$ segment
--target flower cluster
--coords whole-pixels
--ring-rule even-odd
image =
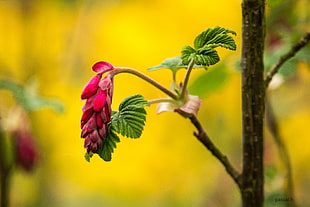
[[[81,95],[81,99],[84,100],[86,99],[86,102],[82,109],[83,113],[81,120],[81,137],[85,139],[84,143],[84,147],[87,149],[87,153],[96,153],[102,144],[105,138],[108,131],[108,124],[110,121],[112,111],[111,107],[113,91],[113,77],[109,72],[102,80],[102,76],[104,73],[113,69],[112,65],[106,62],[101,61],[97,63],[92,67],[93,71],[97,73],[94,77],[92,77],[85,87]]]

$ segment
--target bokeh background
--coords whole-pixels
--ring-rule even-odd
[[[80,99],[81,90],[93,74],[91,67],[95,62],[105,60],[116,66],[125,66],[134,68],[146,73],[168,87],[171,79],[171,72],[167,70],[146,72],[146,68],[160,64],[164,59],[180,55],[182,46],[191,45],[196,35],[209,27],[220,26],[236,31],[237,51],[219,50],[221,58],[226,62],[225,72],[212,76],[218,83],[214,88],[206,88],[207,93],[202,93],[203,105],[199,113],[199,117],[213,140],[240,170],[241,165],[241,110],[240,75],[238,71],[238,61],[241,50],[241,0],[219,0],[215,1],[199,0],[147,0],[0,0],[0,78],[13,80],[21,84],[26,84],[31,80],[36,79],[41,96],[53,97],[63,104],[65,110],[61,113],[47,107],[30,113],[31,125],[40,149],[40,162],[30,174],[16,169],[13,175],[10,194],[11,206],[72,206],[76,207],[89,206],[97,207],[102,206],[161,206],[165,207],[180,206],[240,206],[240,199],[238,189],[219,162],[193,137],[194,128],[189,121],[176,114],[167,112],[156,116],[156,106],[147,107],[148,116],[144,132],[140,139],[122,138],[110,162],[105,162],[95,155],[89,164],[84,158],[83,139],[80,138],[80,126],[81,108],[84,104]],[[309,103],[310,73],[307,64],[299,63],[295,73],[288,78],[283,84],[270,92],[271,99],[278,117],[282,136],[288,147],[292,162],[296,200],[302,206],[310,205],[308,197],[310,190],[309,140],[310,108]],[[116,77],[112,109],[116,109],[123,98],[137,93],[142,94],[149,100],[166,96],[132,75],[123,74]],[[266,184],[266,193],[280,192],[286,181],[285,171],[274,142],[266,129],[266,168],[273,170]],[[0,90],[0,112],[2,120],[10,119],[8,110],[18,103],[9,92]],[[302,30],[310,29],[306,10],[309,1],[299,0],[295,12],[296,19],[302,19]],[[194,81],[207,72],[202,69],[194,71],[190,81]],[[178,80],[182,80],[185,71],[179,71]],[[270,200],[270,206],[281,205]],[[208,72],[212,73],[212,66]]]

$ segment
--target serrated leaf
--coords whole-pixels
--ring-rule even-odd
[[[146,101],[148,100],[145,100],[143,96],[139,94],[131,96],[130,96],[126,98],[120,103],[119,107],[119,111],[122,111],[125,107],[130,106],[140,108],[144,108],[142,107],[147,106],[150,104]]]
[[[115,147],[116,149],[116,143],[121,141],[120,140],[119,137],[111,130],[110,129],[106,136],[101,147],[98,150],[98,155],[105,161],[110,161],[112,157],[112,152],[113,154]]]
[[[146,116],[146,112],[144,108],[144,107],[149,105],[149,103],[144,99],[142,95],[133,95],[135,96],[131,96],[124,99],[119,106],[119,111],[112,116],[111,123],[112,128],[115,132],[119,133],[124,136],[132,138],[139,138],[141,135],[145,124]]]
[[[210,28],[201,33],[195,38],[194,43],[194,48],[190,47],[191,46],[186,46],[182,48],[182,54],[181,58],[183,62],[183,64],[187,65],[193,59],[195,63],[199,65],[208,66],[216,64],[220,59],[217,52],[214,48],[221,47],[232,50],[236,50],[236,45],[234,40],[231,36],[227,35],[230,34],[236,35],[235,31],[230,30],[220,27],[213,27],[215,28]]]
[[[32,111],[40,109],[47,106],[52,108],[58,112],[63,112],[64,108],[62,104],[61,104],[56,100],[54,100],[50,98],[43,97],[39,95],[37,90],[37,86],[34,82],[30,82],[28,85],[24,86],[15,82],[8,80],[3,80],[0,80],[0,89],[5,89],[11,91],[18,104],[19,104],[24,107],[25,111]]]
[[[191,51],[195,50],[189,46],[185,47],[184,47],[182,51],[182,57],[183,61],[185,64],[189,64],[190,60],[193,59],[196,64],[207,66],[213,65],[217,63],[220,59],[217,53],[212,47],[206,46],[195,51],[194,53]]]
[[[176,57],[172,58],[169,58],[163,61],[160,65],[153,67],[148,68],[147,70],[150,71],[161,69],[169,69],[174,72],[176,72],[180,69],[185,68],[187,68],[187,65],[182,63],[182,58],[179,56]],[[203,68],[204,66],[196,64],[192,67],[195,68]]]
[[[203,47],[207,45],[214,48],[219,46],[222,47],[233,50],[237,49],[234,41],[231,36],[230,36],[226,34],[231,34],[235,35],[237,34],[233,31],[225,28],[220,27],[216,27],[210,28],[204,31],[197,36],[194,41],[194,47],[196,50]]]
[[[182,49],[181,54],[182,56],[181,57],[184,64],[188,65],[191,59],[195,59],[194,58],[196,54],[196,50],[189,46],[184,46]]]

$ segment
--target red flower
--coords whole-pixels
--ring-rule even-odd
[[[15,151],[16,163],[21,166],[21,167],[27,171],[31,171],[35,166],[37,164],[38,158],[38,151],[34,140],[32,136],[32,135],[27,132],[16,131],[13,134],[15,146]]]
[[[85,138],[84,145],[88,153],[91,152],[96,153],[99,148],[100,148],[108,130],[108,124],[110,121],[112,111],[111,107],[113,91],[113,80],[112,76],[108,73],[101,81],[102,74],[107,71],[113,69],[113,66],[108,63],[104,62],[98,62],[93,66],[93,70],[99,73],[91,79],[84,89],[81,96],[82,99],[87,99],[85,104],[82,109],[83,113],[81,120],[81,130],[82,128],[81,137]]]

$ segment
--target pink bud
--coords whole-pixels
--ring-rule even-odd
[[[83,113],[84,112],[89,109],[92,108],[93,108],[93,104],[96,97],[94,94],[93,96],[89,97],[86,102],[82,108]]]
[[[94,102],[93,107],[94,110],[97,111],[101,111],[103,108],[106,102],[107,92],[106,90],[100,90],[97,95]]]
[[[104,61],[100,61],[100,62],[95,63],[92,68],[93,71],[97,73],[101,73],[101,74],[106,72],[114,68],[110,63]]]
[[[25,132],[17,132],[15,133],[14,134],[14,138],[16,149],[15,148],[16,154],[16,158],[17,162],[21,167],[27,171],[31,171],[37,162],[38,156],[38,152],[33,138],[29,133]]]
[[[87,135],[96,129],[96,118],[94,113],[85,125],[84,123],[83,129],[82,127],[81,137],[85,138]]]
[[[101,80],[98,85],[99,85],[99,87],[103,90],[112,90],[113,92],[113,79],[110,74],[109,74],[105,76],[104,79]]]
[[[99,129],[99,132],[98,132],[101,138],[103,139],[107,136],[106,135],[108,129],[107,125],[103,125],[103,127]]]
[[[89,120],[93,113],[93,109],[91,108],[86,111],[84,111],[81,119],[81,128],[83,128],[83,127],[87,122]]]
[[[81,95],[81,99],[86,99],[90,97],[96,93],[97,91],[99,82],[102,76],[102,74],[97,74],[97,75],[90,79],[90,80],[84,88],[82,93]]]
[[[102,128],[104,123],[104,121],[101,115],[101,113],[96,113],[96,118],[97,126],[98,128]]]

